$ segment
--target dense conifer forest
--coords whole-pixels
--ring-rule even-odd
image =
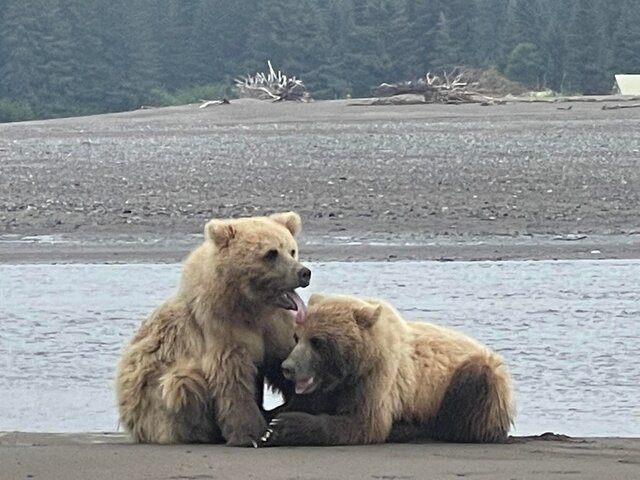
[[[549,88],[556,91],[587,94],[611,92],[614,72],[640,73],[640,1],[634,0],[148,0],[0,0],[0,121],[85,114],[132,109],[144,105],[172,104],[228,94],[234,77],[264,69],[268,59],[287,72],[302,77],[314,98],[369,95],[371,87],[382,82],[408,79],[433,71],[460,65],[483,68],[494,67],[512,79],[534,88]]]

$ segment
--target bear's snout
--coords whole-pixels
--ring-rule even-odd
[[[294,380],[295,378],[295,365],[293,361],[289,358],[288,357],[281,365],[282,372],[285,378],[289,380]]]
[[[306,267],[302,267],[298,272],[297,274],[299,283],[302,288],[307,287],[310,283],[311,273],[310,269]]]

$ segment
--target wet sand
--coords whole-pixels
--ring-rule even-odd
[[[421,243],[408,244],[396,243],[371,244],[360,241],[332,239],[307,240],[303,234],[300,244],[300,252],[306,261],[392,261],[405,260],[428,261],[497,261],[516,260],[635,259],[640,258],[640,235],[619,236],[590,236],[575,241],[549,236],[524,236],[518,237],[484,236],[456,240],[439,238],[426,239]],[[90,238],[83,236],[62,236],[60,243],[30,241],[0,240],[0,263],[14,264],[65,263],[174,263],[181,262],[192,248],[202,240],[200,234],[178,238],[138,237],[123,241],[120,237]]]
[[[521,439],[515,443],[504,445],[461,445],[436,443],[416,445],[393,445],[352,447],[241,449],[218,446],[187,445],[173,446],[132,445],[120,434],[52,434],[0,433],[0,462],[3,479],[91,480],[138,479],[307,479],[379,479],[390,480],[431,478],[436,479],[553,479],[636,480],[640,475],[640,439],[604,438],[570,439]]]
[[[518,104],[488,107],[476,105],[349,106],[347,100],[288,105],[241,100],[225,106],[200,109],[193,105],[90,117],[0,125],[0,262],[139,261],[178,261],[191,248],[208,218],[259,214],[292,209],[301,213],[304,223],[303,246],[311,260],[349,260],[439,259],[448,260],[583,258],[640,258],[640,135],[640,117],[635,110],[602,110],[602,103],[576,103],[571,110],[558,110],[555,104]],[[15,243],[27,235],[59,235],[67,244],[40,242]]]

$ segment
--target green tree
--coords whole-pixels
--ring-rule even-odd
[[[256,68],[264,68],[267,60],[271,60],[275,67],[281,68],[292,74],[299,76],[312,74],[322,60],[324,53],[324,46],[328,44],[327,32],[323,31],[322,25],[320,21],[320,12],[310,0],[282,0],[276,5],[261,3],[258,8],[249,39],[253,56],[256,61]]]
[[[626,0],[623,4],[622,11],[613,39],[613,53],[612,66],[615,73],[640,73],[640,4],[634,0]]]
[[[242,42],[243,31],[234,31],[227,28],[227,23],[231,23],[234,12],[232,8],[240,2],[230,2],[218,0],[202,0],[199,5],[194,24],[194,43],[196,61],[195,70],[195,77],[197,82],[203,84],[222,82],[226,75],[240,74],[237,64],[238,58],[234,63],[229,48],[236,42]]]
[[[455,64],[462,65],[478,65],[478,27],[477,22],[478,14],[475,2],[466,0],[447,0],[443,5],[450,32],[451,44],[451,48],[455,58]]]
[[[602,22],[602,26],[605,38],[612,39],[618,30],[618,26],[621,20],[620,15],[628,15],[630,12],[633,16],[633,10],[637,8],[638,2],[623,0],[616,0],[612,2],[598,2],[598,9],[600,17],[599,22]]]
[[[441,2],[437,0],[406,0],[397,19],[397,23],[393,26],[392,30],[396,35],[394,42],[395,55],[398,60],[397,65],[398,78],[413,78],[424,75],[430,68],[433,58],[433,49],[432,42],[441,9]]]
[[[96,7],[96,16],[98,20],[95,26],[98,45],[102,50],[98,71],[103,73],[96,90],[100,91],[103,104],[111,111],[116,111],[136,108],[150,98],[151,91],[157,83],[158,65],[150,55],[153,50],[150,29],[153,25],[149,25],[143,21],[148,19],[144,14],[145,10],[141,8],[140,0],[131,1],[123,0],[113,0],[107,4],[98,0]]]
[[[436,70],[449,69],[459,63],[459,53],[455,48],[452,38],[452,34],[449,22],[444,12],[440,12],[438,21],[434,32],[432,44],[431,69]]]
[[[0,68],[5,64],[6,58],[6,53],[4,43],[4,37],[1,29],[4,22],[4,17],[7,5],[8,0],[0,0]]]
[[[348,49],[345,55],[345,63],[348,67],[348,76],[354,95],[366,95],[370,93],[372,87],[395,77],[395,70],[397,59],[394,55],[393,45],[395,34],[387,27],[396,21],[397,17],[401,14],[401,10],[393,0],[353,0],[349,14],[350,25],[347,39]]]
[[[512,47],[524,43],[530,43],[538,46],[542,37],[545,18],[543,14],[543,8],[540,0],[512,0],[509,5],[509,36],[507,40]]]
[[[554,18],[547,31],[543,45],[545,54],[544,63],[545,61],[544,85],[556,91],[560,91],[564,90],[565,68],[567,54],[566,45],[566,37],[564,34],[564,21],[559,18]]]
[[[67,63],[67,69],[68,75],[63,86],[65,101],[61,108],[65,110],[70,114],[89,114],[104,111],[103,98],[100,87],[102,79],[109,74],[102,58],[103,48],[98,36],[97,1],[91,0],[79,1],[75,0],[60,0],[58,8],[54,12],[54,21],[59,25],[56,33],[58,46],[67,50],[58,54],[61,62]],[[58,90],[54,89],[56,96],[63,93]]]
[[[507,24],[506,20],[509,4],[509,0],[477,0],[477,5],[478,17],[477,21],[478,31],[477,48],[479,65],[484,66],[495,66],[501,69],[505,68],[507,60],[508,54],[506,50]]]
[[[541,82],[541,78],[544,67],[543,60],[535,44],[529,43],[521,43],[516,46],[510,55],[507,70],[507,74],[511,79],[533,87],[538,87]]]
[[[160,65],[161,69],[161,80],[165,87],[172,90],[197,84],[198,57],[193,46],[198,44],[194,35],[194,26],[196,22],[196,13],[198,12],[200,0],[176,1],[163,2],[167,21],[162,26],[163,30],[161,48],[162,52]]]
[[[329,0],[319,4],[320,21],[325,28],[327,43],[319,50],[318,69],[315,74],[317,81],[311,84],[313,95],[317,98],[334,98],[343,97],[352,93],[350,82],[347,80],[349,76],[349,67],[346,56],[350,46],[349,41],[350,29],[352,24],[351,10],[345,7],[345,0]]]
[[[1,30],[5,54],[4,62],[0,67],[0,96],[11,100],[24,102],[28,105],[36,104],[41,93],[42,86],[45,81],[45,72],[43,68],[44,59],[40,53],[46,41],[44,33],[44,2],[38,1],[7,0],[5,8]]]
[[[566,88],[570,91],[586,94],[604,93],[610,90],[610,84],[604,63],[604,47],[602,26],[598,21],[598,11],[596,7],[596,0],[576,0],[572,19],[567,40]]]

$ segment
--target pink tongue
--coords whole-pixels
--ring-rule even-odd
[[[314,380],[312,376],[311,378],[306,379],[297,381],[295,387],[295,393],[298,394],[302,394],[310,387]]]
[[[305,322],[307,314],[307,308],[304,302],[301,298],[295,291],[292,291],[287,294],[295,301],[298,310],[294,313],[295,317],[296,324],[302,324]]]

